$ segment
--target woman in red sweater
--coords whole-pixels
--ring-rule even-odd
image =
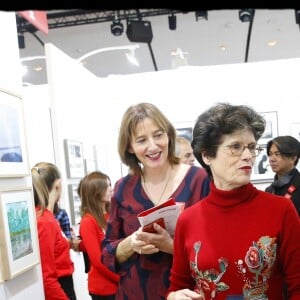
[[[74,265],[70,257],[70,245],[68,240],[63,234],[59,224],[52,211],[55,203],[60,198],[61,192],[61,177],[58,168],[53,164],[45,162],[39,162],[31,170],[32,179],[37,220],[37,224],[41,262],[45,299],[46,300],[76,300],[76,297],[73,284],[73,279],[72,275],[74,271]]]
[[[114,300],[119,279],[119,275],[113,272],[101,263],[101,250],[100,246],[103,239],[106,226],[112,193],[110,178],[106,174],[96,171],[88,174],[81,180],[79,188],[79,194],[82,202],[81,205],[81,217],[79,232],[82,242],[79,246],[81,251],[85,251],[87,253],[90,263],[90,269],[88,273],[88,288],[90,296],[94,300]]]
[[[202,113],[198,118],[194,127],[192,145],[195,157],[213,179],[210,184],[210,192],[206,198],[183,211],[179,217],[176,228],[174,240],[174,252],[170,280],[170,285],[166,298],[167,300],[192,299],[218,300],[241,299],[282,300],[284,280],[288,285],[289,300],[300,300],[300,221],[296,210],[293,204],[289,199],[264,192],[255,188],[250,181],[251,174],[256,157],[261,150],[257,143],[265,128],[265,121],[262,116],[246,105],[232,105],[228,103],[219,103]]]

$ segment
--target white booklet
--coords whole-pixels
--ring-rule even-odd
[[[155,233],[156,232],[153,226],[154,223],[156,223],[167,230],[172,237],[174,234],[175,228],[178,217],[184,206],[184,203],[178,203],[172,198],[159,205],[144,211],[139,214],[138,217],[140,223],[143,227],[143,231]]]

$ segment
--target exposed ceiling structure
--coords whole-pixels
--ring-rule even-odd
[[[163,15],[169,15],[179,13],[188,13],[181,10],[159,9],[132,9],[128,10],[71,10],[49,11],[47,13],[48,25],[49,29],[53,29],[71,26],[74,26],[90,24],[105,22],[111,22],[116,18],[120,20],[138,20],[149,17]],[[38,30],[26,20],[23,18],[17,15],[17,29],[19,33],[26,32],[34,32]]]
[[[27,73],[23,78],[24,84],[42,84],[47,83],[44,44],[51,43],[75,60],[80,60],[86,68],[99,77],[105,77],[114,74],[128,74],[155,71],[166,70],[186,65],[195,66],[250,62],[299,57],[300,53],[299,11],[292,9],[244,9],[196,11],[185,11],[165,9],[135,9],[133,10],[53,10],[47,12],[49,31],[48,35],[43,34],[22,18],[16,14],[17,27],[18,33],[24,37],[24,48],[19,50],[21,59],[28,69]],[[144,39],[145,29],[149,24],[152,34]],[[142,28],[138,27],[132,39],[132,31],[136,30],[135,25],[138,21],[143,23]]]

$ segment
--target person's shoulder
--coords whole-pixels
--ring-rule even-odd
[[[203,204],[202,202],[206,200],[201,200],[190,206],[186,208],[181,212],[180,217],[187,221],[187,220],[191,220],[196,218],[196,214],[197,216],[199,213],[199,207],[203,206]]]
[[[115,187],[117,191],[118,190],[120,189],[122,190],[126,187],[135,186],[138,181],[140,180],[140,176],[136,175],[129,174],[117,180]]]
[[[202,177],[206,177],[208,175],[206,170],[205,169],[205,168],[198,166],[191,166],[190,168],[190,172],[194,174],[195,175]]]
[[[90,225],[91,224],[96,222],[97,223],[96,219],[95,218],[92,214],[88,213],[84,214],[86,215],[83,215],[80,221],[80,226]]]
[[[42,226],[49,229],[49,230],[55,228],[58,223],[54,216],[52,212],[51,212],[47,209],[45,209],[41,215],[37,218],[37,223],[39,227]]]
[[[269,192],[268,191],[258,190],[258,197],[267,201],[273,201],[272,203],[272,207],[274,207],[274,205],[282,205],[284,206],[291,202],[290,199],[281,195],[277,195]]]

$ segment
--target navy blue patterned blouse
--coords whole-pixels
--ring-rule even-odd
[[[70,223],[69,217],[65,209],[60,208],[58,213],[55,215],[55,219],[59,222],[61,228],[65,235],[68,239],[71,239],[72,235]]]
[[[160,300],[165,299],[165,295],[169,284],[169,278],[172,261],[172,255],[161,251],[151,255],[140,255],[136,253],[124,263],[120,265],[116,263],[115,256],[116,247],[123,239],[137,230],[140,226],[137,216],[139,213],[154,206],[152,201],[148,197],[141,184],[141,177],[137,176],[127,175],[119,180],[116,184],[111,203],[111,209],[105,237],[102,243],[102,261],[106,265],[113,271],[119,273],[121,277],[117,294],[115,300]],[[185,202],[185,208],[192,205],[201,199],[208,191],[203,192],[201,188],[207,186],[206,182],[207,174],[204,169],[195,166],[191,166],[182,182],[171,196],[177,202]]]

